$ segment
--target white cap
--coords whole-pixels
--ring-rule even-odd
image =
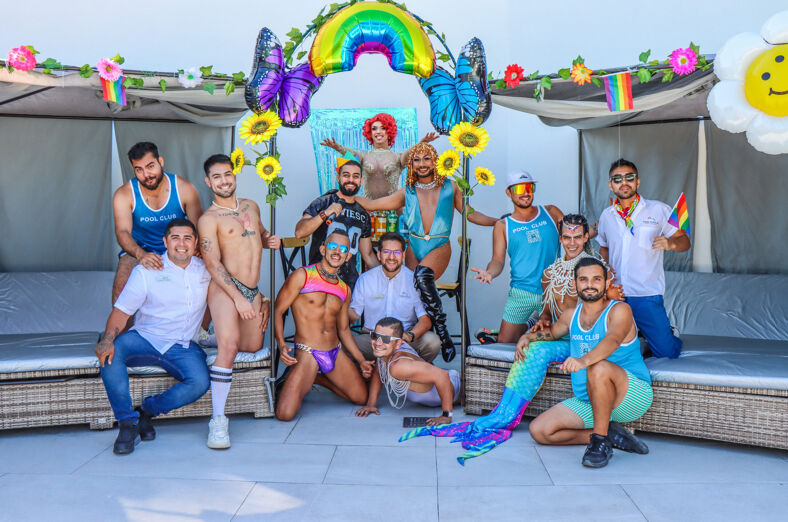
[[[507,177],[507,188],[517,184],[524,183],[536,183],[531,174],[527,172],[522,170],[517,170],[509,173]]]

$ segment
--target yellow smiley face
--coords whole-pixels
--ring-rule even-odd
[[[788,116],[788,43],[774,47],[758,56],[750,65],[746,73],[744,85],[746,98],[752,106],[767,114],[778,117]]]

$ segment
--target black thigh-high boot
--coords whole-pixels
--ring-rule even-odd
[[[441,349],[443,358],[446,362],[450,362],[456,355],[456,350],[446,325],[446,315],[443,311],[442,307],[442,303],[435,284],[435,278],[434,271],[429,267],[418,265],[415,270],[414,275],[414,284],[420,293],[422,302],[428,315],[430,316],[435,330],[441,340]]]

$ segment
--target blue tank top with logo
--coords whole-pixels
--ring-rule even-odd
[[[595,348],[598,343],[607,335],[607,319],[611,308],[619,302],[612,299],[590,330],[584,330],[581,326],[579,320],[583,302],[579,301],[570,325],[570,355],[578,359]],[[651,382],[650,374],[641,354],[639,339],[636,334],[634,339],[625,344],[621,344],[606,360],[616,364],[641,379],[649,383]],[[571,374],[572,389],[575,396],[584,401],[589,401],[587,390],[587,374],[585,369]]]
[[[531,221],[523,222],[514,219],[510,216],[506,216],[506,230],[507,250],[510,260],[511,287],[542,294],[541,280],[543,271],[555,261],[559,247],[558,233],[555,223],[550,215],[542,206],[538,206],[538,213]]]
[[[166,250],[163,239],[167,225],[172,219],[187,217],[181,203],[177,188],[176,175],[164,172],[164,174],[170,186],[169,198],[163,207],[156,210],[150,208],[144,200],[139,187],[139,183],[135,176],[130,181],[134,197],[134,204],[132,214],[132,236],[136,243],[145,251],[163,254]]]

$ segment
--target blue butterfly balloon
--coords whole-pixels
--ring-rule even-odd
[[[457,61],[455,76],[440,67],[436,67],[435,71],[428,79],[419,79],[420,86],[430,102],[430,116],[432,124],[440,134],[448,134],[452,127],[461,121],[467,121],[479,126],[486,121],[491,111],[491,97],[487,79],[486,61],[482,42],[477,38],[473,38],[462,48]]]

